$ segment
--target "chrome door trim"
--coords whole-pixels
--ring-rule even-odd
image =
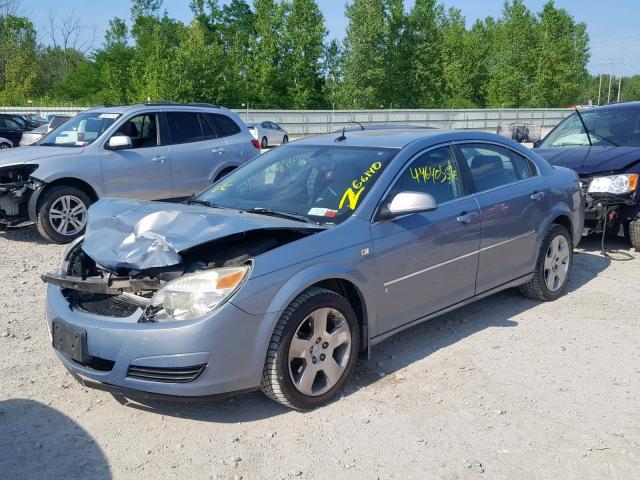
[[[469,257],[480,253],[525,237],[536,233],[535,229],[501,242],[485,247],[479,249],[461,256],[451,259],[429,267],[392,280],[383,284],[385,288],[389,286],[438,268],[446,265]]]

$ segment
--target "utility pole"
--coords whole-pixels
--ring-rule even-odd
[[[599,77],[599,83],[598,98],[597,105],[600,106],[601,98],[602,80],[602,74],[600,74]]]
[[[622,74],[619,79],[618,91],[617,96],[617,103],[620,103],[621,97],[621,92]]]
[[[612,82],[612,76],[613,75],[609,74],[609,85],[608,92],[607,103],[610,103],[611,90]]]

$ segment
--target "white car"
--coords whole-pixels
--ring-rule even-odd
[[[258,123],[248,123],[247,126],[255,139],[259,141],[262,149],[264,149],[270,146],[283,144],[289,141],[288,133],[285,129],[274,123],[269,121],[265,121]]]

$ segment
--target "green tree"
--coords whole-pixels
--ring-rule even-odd
[[[346,6],[346,16],[349,22],[344,43],[343,74],[343,81],[341,85],[341,106],[348,109],[367,108],[378,108],[385,100],[385,80],[386,28],[385,23],[386,17],[385,0],[354,0]]]
[[[588,37],[584,23],[576,23],[567,10],[555,8],[554,1],[550,0],[543,7],[537,27],[537,44],[535,50],[535,80],[532,86],[533,104],[540,106],[565,106],[575,101],[579,93],[581,83],[587,78],[587,71],[586,66],[589,58]]]
[[[134,48],[128,45],[129,32],[125,21],[119,18],[115,18],[109,21],[110,28],[106,31],[104,48],[95,53],[95,61],[100,74],[101,88],[96,95],[99,102],[107,104],[124,104],[133,100],[134,95],[131,83],[131,71],[134,54]]]
[[[434,0],[416,0],[415,4],[409,15],[408,24],[410,43],[413,56],[410,81],[412,85],[414,99],[412,106],[418,108],[438,108],[442,103],[443,64],[442,59],[442,25],[444,12],[443,7]]]
[[[256,36],[253,40],[252,50],[254,56],[253,61],[250,65],[248,75],[251,85],[251,104],[261,108],[282,108],[288,103],[285,95],[287,79],[283,76],[284,47],[283,43],[284,21],[287,5],[283,3],[279,3],[274,0],[254,0],[255,30]]]
[[[535,63],[537,47],[537,24],[535,17],[524,4],[522,0],[506,0],[504,6],[503,17],[496,22],[492,38],[494,48],[487,90],[487,102],[489,107],[525,107],[533,105],[533,87],[535,79]]]
[[[321,74],[324,49],[324,40],[326,33],[323,16],[315,0],[293,0],[284,19],[283,38],[284,54],[283,58],[282,73],[286,81],[286,96],[289,108],[302,109],[314,108],[321,104],[322,82]]]
[[[7,104],[13,103],[18,104],[24,102],[32,95],[37,77],[37,54],[36,33],[32,23],[27,18],[9,15],[0,17],[0,102]]]

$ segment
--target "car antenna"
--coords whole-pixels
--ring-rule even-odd
[[[583,127],[588,138],[589,144],[591,146],[593,146],[589,130],[585,123],[581,114],[577,107],[573,107],[578,116]]]
[[[365,128],[361,123],[356,121],[351,120],[348,122],[353,123],[359,125],[361,129],[362,130],[363,130],[364,132]]]
[[[335,139],[335,142],[338,143],[343,141],[347,139],[346,135],[345,137],[345,132],[346,130],[344,126],[343,129],[342,133],[339,137]]]

